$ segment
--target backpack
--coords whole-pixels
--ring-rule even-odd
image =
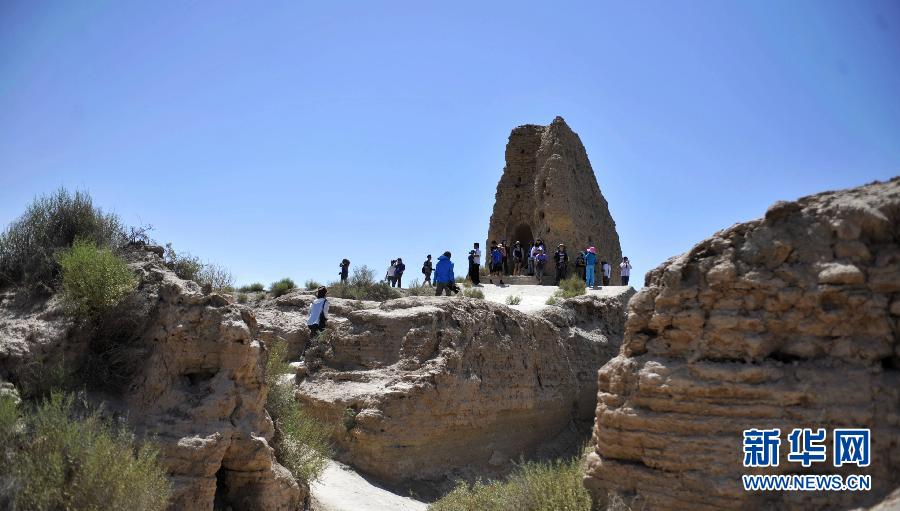
[[[432,271],[432,262],[427,260],[423,263],[422,271],[423,274],[427,275],[431,273]]]
[[[583,253],[579,253],[578,257],[576,259],[576,266],[581,267],[586,266],[586,263],[585,258]]]
[[[326,325],[327,319],[325,312],[325,306],[327,302],[327,299],[323,299],[322,307],[320,315],[318,322],[318,325],[320,329],[324,329]]]

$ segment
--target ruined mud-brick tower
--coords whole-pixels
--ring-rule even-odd
[[[562,117],[557,116],[549,126],[525,125],[514,128],[510,135],[505,154],[506,165],[497,187],[494,209],[490,220],[487,243],[488,248],[491,240],[514,242],[519,241],[524,245],[535,239],[543,239],[549,251],[553,253],[560,242],[565,244],[570,257],[570,272],[574,270],[574,260],[578,251],[594,245],[598,251],[598,260],[608,260],[612,266],[612,284],[619,284],[619,265],[622,255],[619,239],[607,202],[601,193],[585,149],[578,135],[570,129]]]

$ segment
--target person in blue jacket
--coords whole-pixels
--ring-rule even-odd
[[[454,264],[450,261],[451,253],[446,250],[438,259],[435,269],[435,274],[433,280],[436,290],[436,296],[440,296],[445,290],[448,297],[450,295],[455,283],[454,268]]]
[[[595,269],[597,261],[596,251],[596,247],[589,247],[586,252],[584,258],[585,262],[586,282],[586,286],[591,288],[595,287]]]

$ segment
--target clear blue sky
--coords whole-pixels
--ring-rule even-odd
[[[726,225],[761,216],[771,202],[900,175],[900,2],[893,0],[485,2],[298,2],[167,1],[153,2],[42,2],[10,0],[0,4],[0,225],[15,219],[33,196],[62,186],[90,191],[96,202],[132,223],[153,223],[156,238],[231,268],[239,284],[281,278],[333,280],[341,257],[375,266],[381,276],[390,258],[402,255],[414,277],[425,254],[452,250],[458,262],[473,241],[485,238],[509,130],[524,123],[546,124],[559,114],[580,134],[617,225],[624,253],[630,256],[638,276]]]

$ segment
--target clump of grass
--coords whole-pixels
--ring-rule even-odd
[[[254,297],[255,301],[259,302],[264,300],[266,296],[265,292],[260,292]]]
[[[208,285],[212,290],[221,291],[228,291],[233,290],[234,282],[233,276],[227,268],[214,263],[204,263],[197,257],[185,252],[177,253],[170,242],[166,246],[164,258],[165,263],[180,278],[196,282],[202,286]]]
[[[252,284],[241,286],[238,289],[239,292],[246,293],[255,293],[264,292],[266,287],[261,283],[257,282]]]
[[[559,288],[555,295],[561,298],[566,299],[586,294],[586,285],[584,281],[577,277],[570,277],[560,281]]]
[[[429,286],[425,286],[421,285],[418,279],[414,279],[408,286],[406,289],[406,296],[425,296],[434,295],[434,288]]]
[[[62,270],[62,280],[65,304],[69,312],[75,316],[84,319],[94,319],[113,308],[136,288],[136,279],[124,260],[107,248],[98,248],[93,242],[77,239],[71,248],[63,252],[59,258],[59,263]]]
[[[280,280],[273,283],[270,287],[270,291],[275,298],[279,297],[283,295],[296,288],[296,286],[293,280],[289,278],[284,278]]]
[[[19,284],[33,290],[40,288],[51,289],[55,286],[60,271],[57,254],[61,250],[70,247],[78,237],[99,247],[117,250],[129,242],[129,236],[119,217],[95,207],[90,196],[84,192],[71,193],[63,187],[54,193],[36,198],[26,209],[23,215],[9,225],[0,236],[0,285]]]
[[[322,286],[319,282],[313,279],[307,279],[304,285],[305,289],[310,290],[315,290]]]
[[[274,445],[276,457],[297,479],[308,483],[320,474],[331,455],[331,447],[329,441],[330,431],[326,426],[305,412],[294,396],[292,383],[279,381],[281,376],[292,371],[286,362],[287,346],[285,341],[277,340],[271,343],[266,369],[266,380],[268,387],[266,407],[275,424],[277,432]]]
[[[533,462],[521,464],[505,482],[493,481],[487,482],[479,481],[472,485],[461,483],[452,491],[429,507],[429,511],[554,511],[558,510],[577,511],[591,511],[591,498],[582,484],[582,472],[579,459],[575,458],[567,461]]]
[[[559,299],[555,296],[551,296],[549,297],[548,297],[545,303],[545,304],[550,305],[557,305],[559,301]]]
[[[484,299],[484,294],[481,289],[473,288],[467,288],[463,290],[463,296],[470,298]]]
[[[386,282],[380,281],[375,282],[375,271],[364,265],[355,267],[346,285],[335,281],[329,284],[329,295],[336,298],[342,298],[358,300],[362,300],[385,301],[390,299],[399,298],[402,294],[395,288],[391,288]]]
[[[238,293],[238,294],[236,299],[238,304],[244,304],[248,303],[249,299],[247,294],[242,292]]]
[[[5,455],[11,458],[0,471],[8,470],[6,476],[12,478],[12,499],[14,509],[75,509],[79,510],[130,509],[163,510],[167,508],[170,490],[165,469],[159,461],[157,448],[148,443],[138,443],[127,430],[106,420],[96,411],[89,411],[84,403],[77,402],[72,395],[54,392],[31,411],[27,410],[22,419],[25,427],[12,432]],[[5,415],[9,414],[8,403],[0,407]]]
[[[455,283],[459,284],[463,284],[468,281],[466,276],[456,276],[455,279]]]
[[[521,296],[515,295],[511,295],[506,298],[506,304],[511,305],[519,305],[521,302]]]

